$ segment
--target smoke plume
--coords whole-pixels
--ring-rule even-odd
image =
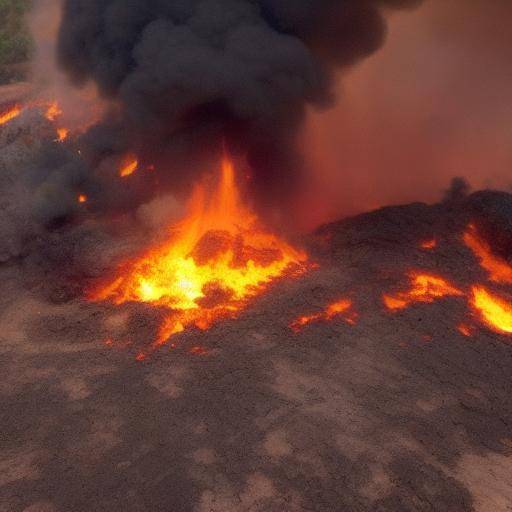
[[[155,190],[180,190],[190,185],[198,173],[211,169],[211,163],[225,143],[229,151],[246,159],[251,171],[251,191],[261,204],[272,205],[294,189],[302,167],[296,139],[308,107],[325,107],[332,104],[334,97],[334,75],[337,70],[352,65],[380,48],[386,36],[384,9],[409,7],[418,4],[416,0],[129,0],[64,0],[58,42],[58,62],[76,85],[95,84],[112,107],[102,122],[88,131],[80,142],[83,155],[92,169],[82,186],[91,198],[91,206],[101,210],[131,208],[150,198]],[[129,152],[138,154],[141,168],[154,168],[153,181],[138,177],[120,185],[115,170],[116,159]]]
[[[429,202],[438,201],[453,176],[463,176],[475,190],[486,188],[511,190],[512,147],[509,141],[512,122],[512,3],[508,0],[468,0],[460,1],[430,0],[412,12],[395,12],[388,18],[389,36],[385,46],[365,62],[343,74],[336,87],[343,100],[327,112],[312,113],[307,120],[303,147],[311,170],[304,188],[309,199],[301,198],[300,211],[307,210],[309,217],[303,221],[309,226],[383,206],[421,200]]]

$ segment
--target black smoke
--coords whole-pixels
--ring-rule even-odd
[[[409,7],[418,4],[420,0],[64,0],[58,47],[58,62],[75,84],[96,83],[101,93],[115,105],[107,119],[90,130],[80,142],[83,154],[93,171],[83,185],[90,190],[97,208],[102,209],[136,205],[155,190],[140,177],[119,189],[117,175],[107,169],[117,156],[129,151],[138,153],[143,165],[155,166],[159,189],[182,189],[193,181],[197,172],[205,171],[225,143],[231,152],[245,156],[252,172],[252,191],[261,203],[274,203],[299,180],[301,164],[296,137],[308,107],[326,107],[333,102],[333,78],[337,70],[351,65],[376,51],[383,43],[386,32],[384,9]]]

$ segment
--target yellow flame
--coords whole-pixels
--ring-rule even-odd
[[[16,105],[10,109],[0,114],[0,126],[5,124],[14,119],[20,115],[22,111],[22,107],[18,105]]]
[[[497,332],[503,334],[512,334],[512,304],[504,299],[493,294],[482,286],[474,286],[472,290],[473,295],[472,300],[472,304],[474,308],[478,313],[483,321],[488,327]]]
[[[186,217],[170,232],[168,241],[120,269],[120,276],[110,284],[93,294],[93,300],[110,300],[117,304],[133,301],[150,303],[169,308],[172,312],[162,326],[157,343],[163,343],[171,336],[192,325],[205,330],[218,319],[232,316],[245,307],[247,299],[261,292],[270,281],[286,272],[289,267],[306,262],[306,255],[264,229],[253,212],[243,205],[236,186],[234,166],[226,157],[222,164],[221,177],[213,192],[204,184],[196,186],[189,203]]]
[[[512,284],[512,266],[509,264],[502,258],[493,254],[490,247],[478,234],[474,226],[470,224],[464,235],[464,242],[472,251],[479,260],[481,267],[489,273],[489,279],[494,282],[504,284]]]

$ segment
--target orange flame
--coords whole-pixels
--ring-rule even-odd
[[[474,226],[470,225],[464,235],[464,242],[472,251],[479,260],[481,267],[489,273],[490,280],[497,283],[506,284],[512,284],[512,266],[503,259],[498,256],[494,255],[488,243],[480,238]]]
[[[78,202],[83,204],[87,202],[88,198],[86,195],[82,194],[81,193],[78,197]]]
[[[342,317],[348,323],[354,325],[357,319],[357,314],[351,310],[353,303],[347,299],[341,299],[329,305],[321,312],[309,315],[302,316],[293,321],[290,325],[290,328],[295,332],[299,332],[307,325],[315,322],[326,321],[330,321],[337,317]]]
[[[54,122],[57,118],[61,116],[63,112],[62,111],[57,101],[54,101],[49,104],[45,113],[45,116],[47,120]]]
[[[65,128],[58,128],[57,131],[57,140],[58,142],[62,142],[66,140],[68,137],[69,133],[69,129]]]
[[[479,315],[483,322],[492,330],[501,334],[512,334],[512,304],[504,299],[491,293],[484,286],[473,286],[472,291],[473,296],[471,301],[474,309]]]
[[[220,319],[233,317],[247,306],[248,300],[263,291],[272,280],[298,267],[305,268],[306,255],[264,229],[260,224],[255,214],[243,205],[235,181],[234,165],[225,157],[222,166],[221,179],[212,192],[205,184],[196,187],[189,204],[187,216],[170,232],[168,242],[151,250],[142,257],[122,266],[118,279],[92,294],[92,300],[110,300],[117,304],[133,301],[149,303],[165,307],[171,310],[161,328],[155,345],[163,344],[173,335],[193,326],[205,330]]]
[[[455,287],[439,276],[414,271],[409,273],[411,284],[411,289],[394,295],[384,295],[383,300],[386,307],[390,310],[399,310],[404,309],[415,303],[431,303],[439,299],[449,296],[462,296],[463,292]]]
[[[471,337],[473,333],[473,328],[466,324],[462,323],[458,325],[457,330],[463,335],[467,337]]]
[[[430,239],[432,240],[427,240],[421,243],[420,246],[422,249],[427,250],[432,250],[436,248],[437,246],[437,240],[435,239]]]
[[[133,156],[128,156],[123,162],[121,168],[119,169],[119,173],[120,177],[127,177],[133,174],[138,169],[139,163],[137,158]]]
[[[8,110],[2,113],[0,113],[0,126],[5,124],[14,119],[20,115],[22,111],[22,107],[20,105],[16,105],[14,106]]]

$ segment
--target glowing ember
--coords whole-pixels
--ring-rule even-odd
[[[473,295],[472,300],[472,306],[479,315],[483,322],[492,330],[501,334],[512,334],[512,304],[502,298],[490,293],[487,289],[482,286],[474,286],[472,290]]]
[[[119,170],[119,173],[120,177],[127,177],[133,174],[137,170],[139,163],[137,158],[132,156],[128,156],[125,160]]]
[[[110,300],[116,304],[131,302],[143,302],[165,307],[171,310],[160,330],[156,345],[163,344],[173,335],[193,326],[204,330],[220,319],[234,317],[247,305],[249,299],[262,292],[273,279],[285,274],[290,275],[298,267],[304,269],[307,258],[305,254],[295,249],[276,236],[264,230],[254,213],[242,205],[235,182],[235,175],[232,163],[227,158],[223,161],[221,178],[213,191],[205,185],[197,186],[188,205],[188,214],[169,234],[169,240],[160,247],[155,247],[142,257],[121,267],[119,277],[113,282],[93,294],[92,300]]]
[[[55,101],[48,105],[45,115],[46,119],[53,122],[54,121],[63,113],[59,106],[59,104]]]
[[[324,310],[320,312],[306,316],[302,316],[298,318],[290,324],[290,328],[295,332],[299,332],[307,325],[315,322],[324,321],[330,321],[337,317],[341,317],[348,323],[354,325],[357,319],[357,314],[353,311],[351,311],[353,305],[351,300],[346,299],[342,299],[331,304]]]
[[[189,350],[190,353],[197,356],[204,356],[208,355],[208,350],[204,347],[199,346],[195,346]]]
[[[432,250],[436,248],[437,246],[437,240],[435,239],[431,239],[433,240],[428,240],[421,243],[420,246],[423,249],[428,250]]]
[[[86,195],[82,194],[81,193],[78,197],[78,202],[84,204],[82,203],[86,203],[88,199]]]
[[[65,128],[58,128],[57,131],[57,140],[58,142],[62,142],[66,140],[69,134],[69,129]]]
[[[474,226],[470,225],[464,235],[464,242],[472,251],[480,261],[480,265],[489,273],[490,280],[497,283],[508,284],[512,284],[512,266],[503,259],[498,256],[494,255],[489,246],[485,241],[480,238]]]
[[[434,275],[416,272],[410,272],[409,275],[411,282],[411,289],[394,295],[384,295],[383,300],[386,307],[390,310],[399,310],[404,309],[415,303],[431,303],[439,299],[450,296],[462,296],[463,292],[452,285],[442,278]]]
[[[471,337],[473,333],[473,329],[468,325],[463,323],[457,327],[457,330],[463,335],[467,337]]]
[[[22,111],[22,107],[18,105],[15,105],[15,106],[6,111],[2,113],[0,113],[0,126],[5,124],[14,119],[20,115]]]

